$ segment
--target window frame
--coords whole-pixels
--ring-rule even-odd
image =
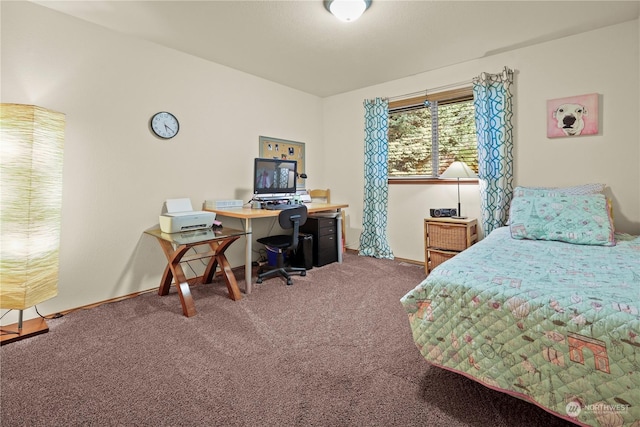
[[[394,110],[404,108],[419,107],[424,105],[426,101],[437,101],[439,105],[464,101],[473,100],[473,90],[472,86],[465,86],[465,87],[454,89],[433,93],[426,93],[422,95],[389,101],[388,109],[390,114]],[[435,177],[427,177],[414,176],[410,177],[388,177],[388,185],[398,185],[433,184],[457,184],[459,180],[451,179],[443,179]],[[466,179],[459,182],[463,185],[470,184],[478,184],[478,178]]]

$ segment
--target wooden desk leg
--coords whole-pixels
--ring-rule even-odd
[[[184,255],[190,248],[185,245],[180,246],[174,251],[172,244],[161,239],[158,239],[169,262],[165,270],[159,290],[159,295],[167,295],[171,284],[171,275],[175,280],[177,289],[182,307],[183,313],[186,317],[190,317],[196,314],[196,310],[186,277],[180,265],[180,261]]]
[[[202,283],[205,284],[211,283],[217,267],[218,266],[218,262],[215,256],[212,256],[208,264],[202,277]],[[211,245],[214,250],[213,245]]]
[[[159,242],[168,262],[165,268],[159,289],[158,294],[161,296],[168,295],[170,288],[174,275],[171,266],[171,261],[174,256],[174,249],[171,243],[165,241],[159,238],[158,237],[158,242]]]
[[[192,296],[190,292],[189,284],[185,281],[178,283],[177,287],[183,312],[186,317],[192,317],[197,313],[195,307]]]
[[[211,283],[217,266],[219,265],[228,290],[229,296],[232,300],[236,301],[241,299],[241,294],[236,281],[235,276],[225,254],[226,249],[236,240],[241,236],[237,236],[223,240],[209,243],[211,248],[217,254],[211,259],[203,276],[203,283]]]
[[[164,296],[168,294],[172,283],[173,277],[173,273],[171,269],[169,263],[165,268],[164,272],[159,289],[158,293],[160,296]]]
[[[228,261],[224,254],[220,254],[215,256],[219,264],[228,290],[229,296],[232,300],[236,301],[241,299],[241,294],[237,284],[236,278]]]

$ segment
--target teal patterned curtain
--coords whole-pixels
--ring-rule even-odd
[[[393,259],[394,257],[386,237],[388,197],[388,100],[377,98],[373,100],[365,100],[364,104],[365,110],[365,142],[364,179],[363,230],[360,236],[359,255]]]
[[[513,82],[513,71],[505,67],[501,74],[490,74],[484,73],[473,79],[475,118],[477,133],[478,157],[478,173],[480,185],[481,198],[482,223],[485,237],[495,229],[506,224],[508,217],[508,212],[513,190],[513,127],[511,122],[512,116],[512,95],[510,89]]]

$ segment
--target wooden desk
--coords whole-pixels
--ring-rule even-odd
[[[245,248],[245,293],[250,295],[253,281],[252,272],[252,220],[255,219],[277,217],[281,211],[277,210],[257,209],[246,207],[240,208],[216,209],[203,209],[208,211],[215,212],[217,215],[244,220],[244,230],[247,234]],[[324,212],[340,212],[342,208],[347,208],[349,204],[321,203],[305,203],[309,214]],[[342,215],[337,215],[337,231],[338,237],[337,241],[338,249],[338,262],[342,263]]]
[[[159,227],[144,232],[155,237],[159,242],[168,261],[159,288],[158,295],[163,296],[168,294],[174,277],[184,315],[190,317],[196,314],[196,310],[187,280],[180,263],[210,257],[202,278],[202,283],[211,283],[217,267],[219,265],[230,296],[233,301],[241,299],[241,294],[231,267],[224,253],[231,244],[245,234],[244,231],[224,227],[219,229],[207,229],[173,233],[162,233]],[[189,249],[201,245],[209,245],[211,251],[185,255]]]

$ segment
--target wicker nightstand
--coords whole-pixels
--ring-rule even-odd
[[[424,221],[425,243],[425,273],[427,274],[437,266],[477,242],[478,238],[477,225],[477,219],[433,218],[426,218]]]

